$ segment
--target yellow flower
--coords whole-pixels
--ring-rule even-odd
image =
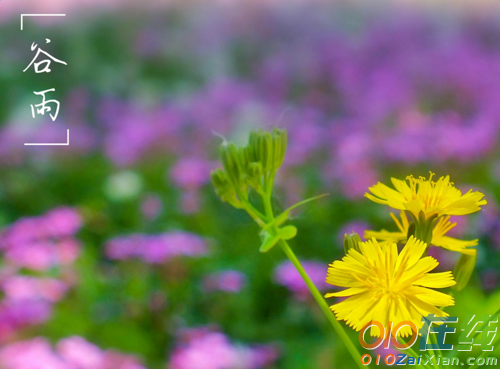
[[[454,251],[469,255],[477,255],[477,250],[471,247],[477,246],[478,242],[478,239],[468,241],[464,240],[460,240],[444,235],[458,224],[456,223],[450,223],[450,215],[439,218],[439,219],[432,231],[432,239],[431,244],[452,251]],[[406,241],[410,224],[405,212],[402,210],[400,214],[401,220],[400,222],[392,212],[390,215],[395,222],[399,230],[398,232],[391,232],[386,230],[376,231],[366,230],[363,237],[367,239],[375,238],[379,241],[380,245],[385,245],[393,243],[398,243]]]
[[[369,188],[370,192],[365,194],[367,198],[375,202],[387,205],[398,210],[408,210],[417,219],[422,211],[426,219],[434,215],[466,215],[480,210],[480,206],[487,204],[487,201],[483,199],[484,195],[480,192],[470,190],[464,194],[454,186],[450,180],[449,176],[441,177],[435,182],[431,180],[434,174],[431,172],[428,180],[423,177],[417,179],[412,176],[408,176],[405,181],[393,178],[391,180],[395,188],[393,189],[384,184],[379,183]]]
[[[324,297],[348,297],[347,299],[330,307],[338,320],[343,320],[356,331],[361,330],[370,320],[379,321],[386,328],[390,320],[396,324],[403,321],[412,321],[419,329],[423,325],[421,318],[430,314],[442,317],[449,315],[435,306],[450,306],[454,305],[453,297],[430,288],[444,288],[456,285],[451,272],[428,273],[439,265],[437,260],[429,256],[421,258],[427,246],[424,242],[418,240],[412,235],[399,255],[396,243],[381,245],[374,239],[359,243],[361,253],[351,248],[347,255],[340,261],[334,261],[329,267],[326,282],[333,285],[348,288],[340,292],[328,294]],[[406,326],[400,330],[399,335],[405,337],[411,334],[411,328]],[[380,336],[378,327],[372,326],[370,332],[372,336]]]

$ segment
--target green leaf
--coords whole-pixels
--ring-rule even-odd
[[[265,232],[263,237],[263,241],[259,250],[259,251],[263,253],[269,251],[281,238],[279,234],[272,236],[267,232]]]
[[[314,200],[315,200],[319,199],[328,195],[329,194],[324,194],[304,200],[290,207],[284,211],[277,217],[271,222],[267,224],[266,225],[262,230],[262,233],[267,231],[274,226],[279,226],[285,222],[288,218],[290,211],[298,207]]]
[[[279,228],[278,234],[281,239],[286,240],[287,240],[291,239],[295,237],[297,233],[297,229],[296,227],[292,225],[289,225],[285,227],[280,229]]]

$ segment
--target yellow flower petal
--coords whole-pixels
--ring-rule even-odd
[[[433,174],[432,172],[428,180],[422,177],[417,179],[412,176],[408,176],[405,181],[393,178],[391,180],[395,190],[380,182],[369,188],[370,193],[364,194],[367,198],[377,203],[384,204],[396,209],[410,211],[416,218],[422,211],[427,218],[435,214],[439,216],[446,215],[466,215],[480,210],[480,207],[487,204],[487,201],[483,199],[484,195],[480,192],[471,190],[464,194],[451,183],[449,176],[441,177],[436,181],[432,181]]]
[[[422,326],[421,318],[431,313],[441,316],[448,316],[436,306],[450,306],[454,304],[453,297],[431,289],[447,287],[455,284],[451,273],[428,273],[439,264],[433,257],[425,257],[420,259],[426,248],[426,244],[411,236],[400,254],[395,243],[382,245],[374,239],[359,243],[361,253],[351,249],[346,257],[329,265],[327,282],[335,286],[346,287],[343,291],[329,293],[324,297],[347,297],[346,299],[330,307],[338,320],[343,320],[351,327],[357,331],[361,330],[370,320],[377,320],[386,326],[389,321],[397,323],[406,320],[412,321],[418,328]],[[411,329],[405,328],[398,332],[399,336],[406,337],[411,334]],[[377,337],[380,333],[379,328],[371,328],[370,334]]]

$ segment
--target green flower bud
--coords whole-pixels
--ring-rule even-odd
[[[260,135],[262,131],[260,130],[254,130],[250,132],[248,145],[247,148],[252,151],[255,157],[256,154],[256,149],[259,138]],[[256,159],[256,157],[253,158],[255,159],[254,162]]]
[[[241,155],[244,155],[246,160],[250,163],[257,161],[256,157],[255,148],[253,145],[249,144],[249,145],[243,148],[244,153]]]
[[[263,173],[263,171],[262,166],[260,162],[254,162],[248,164],[245,176],[246,183],[254,188],[254,189],[259,190],[261,185],[261,177]]]
[[[248,153],[246,149],[242,147],[238,149],[239,155],[239,159],[241,167],[244,173],[246,172],[251,162],[249,159]]]
[[[452,287],[455,290],[459,291],[463,289],[468,283],[475,268],[477,254],[472,255],[462,254],[455,267],[453,273],[454,278],[456,282],[456,285]]]
[[[350,234],[345,234],[344,237],[344,250],[346,255],[348,254],[349,250],[353,249],[359,252],[360,252],[359,242],[363,242],[362,241],[360,237],[357,233],[353,232]]]
[[[239,208],[240,206],[240,202],[237,197],[236,193],[233,187],[229,181],[225,172],[221,169],[217,169],[211,172],[211,179],[214,186],[216,190],[217,195],[219,196],[222,201],[227,202],[234,206],[234,207]]]
[[[263,171],[262,164],[259,162],[254,162],[249,164],[247,172],[249,177],[256,180],[260,179],[261,175],[262,177]]]
[[[260,130],[255,132],[255,134],[252,138],[252,146],[255,151],[255,159],[261,163],[263,168],[264,172],[268,172],[272,169],[273,165],[273,141],[272,137],[270,133]]]
[[[241,163],[240,157],[240,153],[237,148],[233,143],[221,145],[220,152],[221,161],[227,175],[227,177],[232,185],[236,188],[240,187],[242,182],[243,174],[243,169]]]
[[[214,186],[217,191],[218,191],[225,188],[230,185],[228,182],[227,178],[223,170],[219,169],[218,169],[211,171],[211,179]]]
[[[274,128],[272,133],[273,145],[273,164],[275,169],[278,169],[282,164],[284,160],[286,152],[287,146],[287,133],[285,129]]]

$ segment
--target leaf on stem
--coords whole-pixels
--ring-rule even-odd
[[[279,226],[285,222],[288,219],[290,211],[295,209],[296,208],[309,202],[319,199],[328,195],[329,194],[324,194],[304,200],[290,207],[284,211],[277,217],[272,221],[265,226],[262,230],[262,233],[267,232],[271,227],[275,226]]]

